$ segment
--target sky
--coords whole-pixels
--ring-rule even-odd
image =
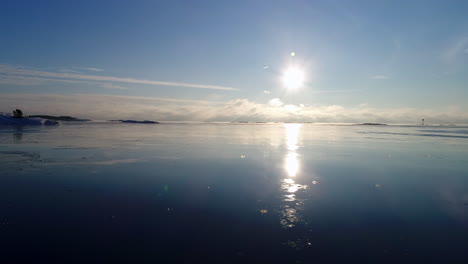
[[[10,112],[14,108],[20,108],[27,114],[69,115],[102,120],[128,118],[162,121],[227,121],[357,122],[418,123],[424,117],[429,123],[468,124],[468,1],[359,1],[150,1],[43,1],[3,0],[0,9],[0,112]],[[291,68],[298,69],[304,74],[304,82],[296,89],[289,89],[283,75]]]

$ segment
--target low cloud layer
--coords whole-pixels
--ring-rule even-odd
[[[238,99],[225,102],[219,102],[149,97],[98,95],[81,94],[71,95],[62,95],[50,94],[46,95],[30,94],[0,94],[0,111],[9,112],[15,108],[21,108],[25,114],[37,114],[68,115],[99,120],[120,119],[147,119],[159,121],[248,121],[287,122],[352,123],[372,122],[418,124],[423,117],[427,123],[438,124],[468,124],[468,113],[461,108],[453,106],[440,110],[408,108],[375,108],[364,104],[354,107],[345,107],[337,105],[317,106],[311,106],[284,104],[260,103],[244,99]]]

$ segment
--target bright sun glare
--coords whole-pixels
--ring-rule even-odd
[[[297,68],[290,68],[288,69],[287,69],[283,76],[283,82],[286,86],[289,89],[293,90],[298,88],[302,86],[304,81],[304,72],[301,70]]]

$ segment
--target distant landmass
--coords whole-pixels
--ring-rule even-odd
[[[69,116],[59,116],[41,115],[30,115],[29,118],[40,118],[57,121],[77,121],[82,122],[91,121],[88,119],[81,119]]]
[[[109,120],[111,121],[115,121],[123,123],[129,123],[146,124],[159,124],[159,122],[147,120],[142,121],[134,120]]]
[[[361,124],[357,124],[360,125],[370,125],[373,126],[371,125],[377,126],[382,125],[386,125],[388,124],[378,123],[363,123]]]

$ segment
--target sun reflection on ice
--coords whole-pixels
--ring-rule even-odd
[[[308,185],[302,185],[297,183],[292,179],[298,175],[300,171],[300,165],[299,154],[296,152],[299,148],[299,135],[302,124],[285,124],[284,126],[286,130],[286,143],[287,153],[284,160],[284,168],[286,173],[289,178],[284,178],[281,186],[282,190],[285,194],[283,196],[283,200],[286,204],[282,208],[281,213],[282,217],[280,221],[281,225],[285,228],[290,228],[295,226],[301,219],[297,211],[301,209],[302,201],[298,200],[296,196],[296,192],[303,189],[307,189]]]
[[[295,197],[295,193],[299,190],[305,190],[309,187],[307,185],[303,185],[295,183],[292,179],[284,179],[283,182],[282,186],[282,190],[289,194],[285,194],[284,197],[287,197],[283,200],[285,201],[296,201]]]
[[[285,160],[285,168],[289,177],[294,177],[297,175],[299,168],[299,162],[297,153],[288,153]]]
[[[298,148],[298,143],[299,133],[302,126],[302,124],[284,124],[284,126],[286,129],[286,141],[287,149],[290,151],[296,151]]]
[[[288,150],[285,160],[284,166],[287,172],[290,177],[295,177],[299,170],[299,161],[297,152],[298,146],[298,141],[300,129],[303,124],[285,124],[284,126],[286,129],[286,146]]]

